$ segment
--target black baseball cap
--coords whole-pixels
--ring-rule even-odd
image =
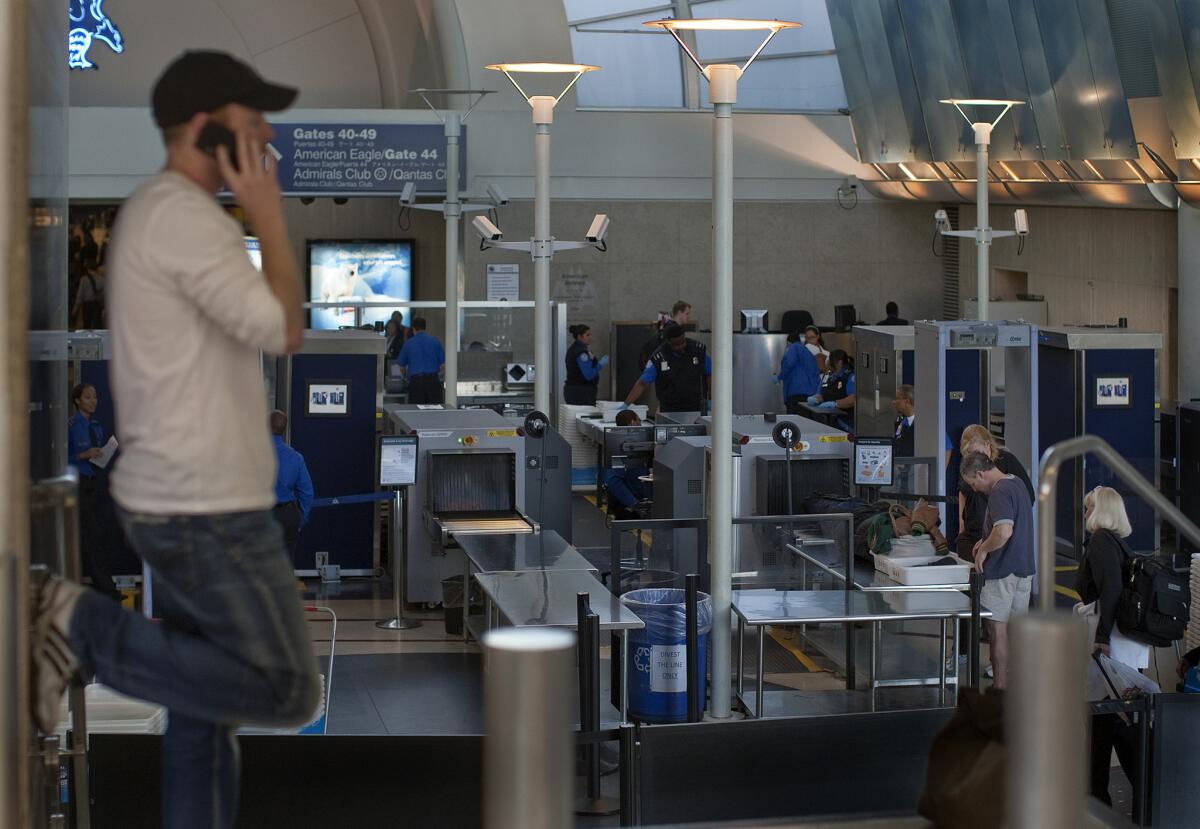
[[[296,88],[269,83],[246,64],[227,53],[216,51],[187,51],[166,68],[155,84],[152,94],[152,108],[156,124],[161,128],[171,127],[185,122],[198,112],[210,112],[230,103],[238,103],[265,113],[281,111],[290,107],[299,92]]]

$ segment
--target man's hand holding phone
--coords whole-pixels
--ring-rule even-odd
[[[262,234],[265,225],[274,222],[282,222],[282,197],[274,158],[267,153],[263,144],[246,133],[234,133],[236,154],[232,155],[226,143],[218,143],[215,148],[215,157],[223,179],[241,207],[245,210],[249,222],[256,232]]]

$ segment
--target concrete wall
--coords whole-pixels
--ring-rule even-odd
[[[1028,273],[1028,292],[1046,296],[1050,324],[1116,324],[1119,317],[1126,317],[1131,328],[1164,333],[1164,349],[1160,361],[1160,393],[1164,400],[1175,396],[1175,359],[1170,348],[1170,332],[1177,323],[1171,292],[1178,288],[1178,217],[1174,211],[1045,207],[1029,209],[1031,232],[1020,257],[1014,239],[998,240],[992,247],[991,266]],[[976,297],[974,244],[961,244],[961,298]],[[1011,209],[994,207],[991,220],[996,227],[1011,227]],[[967,228],[974,226],[974,208],[960,207],[960,227]]]

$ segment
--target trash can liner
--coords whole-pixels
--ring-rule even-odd
[[[648,588],[626,592],[619,600],[645,623],[645,636],[653,642],[672,643],[682,641],[686,638],[686,590],[674,588]],[[697,603],[697,618],[698,636],[710,633],[712,622],[712,607],[711,596],[700,591]]]

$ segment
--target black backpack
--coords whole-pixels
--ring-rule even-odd
[[[1118,601],[1116,624],[1121,633],[1134,640],[1156,647],[1165,647],[1183,637],[1189,620],[1190,589],[1188,580],[1171,570],[1155,557],[1133,555],[1122,540],[1121,545],[1126,556],[1123,565],[1123,588]]]

